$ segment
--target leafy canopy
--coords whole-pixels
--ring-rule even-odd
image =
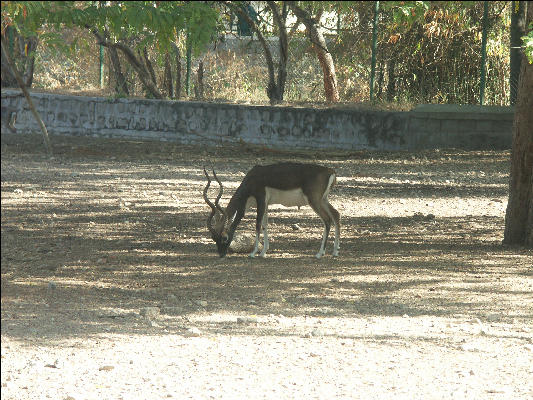
[[[60,45],[57,33],[64,27],[78,27],[96,30],[101,33],[106,32],[113,41],[131,38],[140,39],[139,45],[156,44],[160,50],[167,50],[177,35],[184,32],[188,33],[196,51],[200,51],[203,46],[210,42],[220,26],[220,20],[218,10],[207,2],[175,1],[155,1],[100,2],[92,1],[79,2],[69,1],[2,1],[2,33],[7,26],[12,26],[24,36],[39,35],[41,39],[51,45]],[[44,27],[54,27],[56,32],[46,33]]]

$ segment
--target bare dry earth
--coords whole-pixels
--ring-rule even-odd
[[[1,184],[1,300],[1,399],[247,399],[254,398],[281,399],[338,398],[369,399],[530,399],[533,395],[533,251],[501,246],[508,187],[509,152],[434,151],[419,153],[326,152],[284,153],[241,147],[186,147],[173,144],[53,137],[55,158],[44,158],[40,137],[31,135],[2,135]],[[308,207],[299,210],[273,206],[270,216],[271,248],[266,259],[249,259],[244,255],[216,256],[205,225],[208,210],[200,195],[205,183],[201,165],[214,165],[226,185],[223,203],[251,165],[289,159],[316,162],[336,168],[339,182],[329,198],[342,215],[341,256],[331,257],[331,240],[325,258],[314,260],[322,232],[321,222]],[[243,231],[252,232],[253,212],[244,221]]]

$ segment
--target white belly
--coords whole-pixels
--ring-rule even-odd
[[[301,189],[294,189],[285,191],[272,188],[266,186],[266,204],[279,204],[288,207],[300,206],[304,206],[309,204],[307,197],[303,193]]]
[[[307,197],[303,193],[301,189],[297,189],[289,190],[285,191],[268,187],[266,187],[266,202],[267,206],[273,204],[278,204],[282,205],[286,207],[292,207],[296,206],[299,207],[304,206],[309,204]],[[256,201],[255,197],[252,196],[247,199],[246,205],[246,209],[255,208],[257,207]]]

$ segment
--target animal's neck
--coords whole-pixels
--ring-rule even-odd
[[[240,222],[244,214],[247,200],[249,196],[242,191],[239,187],[231,198],[226,209],[226,213],[230,221],[231,230],[234,231]]]

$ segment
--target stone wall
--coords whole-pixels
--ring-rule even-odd
[[[200,143],[218,144],[227,141],[231,142],[242,141],[274,148],[314,149],[318,148],[386,150],[416,150],[436,148],[492,149],[508,149],[511,145],[513,109],[509,107],[444,106],[434,105],[420,106],[409,112],[395,112],[334,108],[322,109],[241,105],[200,102],[133,99],[117,99],[32,93],[32,98],[50,134],[174,141],[185,144]],[[8,131],[4,118],[13,112],[17,113],[15,127],[19,133],[40,131],[21,93],[14,90],[2,90],[2,132]]]

